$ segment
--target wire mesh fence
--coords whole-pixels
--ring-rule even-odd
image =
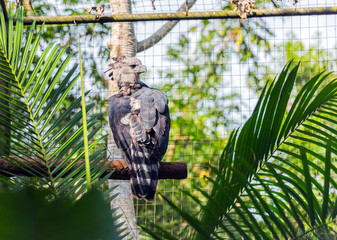
[[[204,178],[210,174],[206,164],[216,166],[230,130],[240,126],[250,115],[257,101],[259,92],[266,82],[272,80],[288,60],[302,61],[299,83],[322,71],[336,71],[336,37],[337,15],[312,15],[303,16],[248,19],[244,22],[239,19],[222,19],[181,21],[160,41],[152,47],[136,55],[149,70],[141,79],[150,86],[161,89],[168,95],[172,122],[169,146],[164,161],[187,161],[189,175],[186,180],[160,180],[157,191],[170,199],[181,207],[192,212],[199,211],[198,207],[193,205],[184,191],[190,191],[197,186],[209,192],[209,184]],[[62,25],[47,25],[44,37],[45,43],[53,41],[64,47],[68,46],[70,51],[77,52],[79,37],[81,41],[86,81],[86,89],[91,91],[86,101],[96,103],[95,113],[102,113],[100,120],[106,127],[102,134],[108,133],[107,115],[108,79],[104,72],[108,70],[109,58],[109,43],[111,31],[109,22],[104,24]],[[184,230],[185,223],[161,201],[161,196],[157,195],[153,203],[135,199],[134,206],[138,224],[158,223],[175,233]],[[84,14],[87,8],[104,4],[104,14],[111,14],[109,1],[32,1],[33,14],[37,16],[58,16]],[[186,1],[164,1],[134,0],[132,4],[132,12],[136,14],[145,13],[174,12]],[[332,0],[320,1],[284,1],[266,1],[256,1],[256,8],[293,8],[324,7],[337,6],[337,1]],[[134,22],[135,35],[138,41],[150,37],[165,21]],[[189,11],[215,11],[229,8],[229,1],[213,0],[198,0]],[[79,82],[73,90],[73,96],[79,96]],[[73,65],[79,61],[75,53]],[[141,232],[141,239],[148,238]],[[16,2],[8,2],[15,7]]]

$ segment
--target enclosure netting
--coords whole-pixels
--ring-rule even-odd
[[[172,124],[168,151],[163,161],[185,161],[188,167],[188,178],[184,180],[160,180],[157,191],[170,199],[184,209],[189,209],[193,212],[198,210],[184,193],[185,189],[192,192],[195,185],[209,192],[209,185],[205,179],[210,170],[204,164],[216,165],[231,129],[239,127],[250,115],[257,101],[259,92],[267,80],[272,80],[286,62],[292,59],[302,62],[299,80],[322,71],[336,71],[336,15],[313,15],[305,16],[257,18],[248,19],[244,22],[238,19],[226,20],[184,20],[179,23],[156,45],[137,55],[149,70],[141,79],[148,85],[163,90],[169,97]],[[110,24],[48,25],[45,42],[54,41],[63,45],[69,45],[72,51],[78,52],[78,38],[81,39],[82,50],[85,72],[85,89],[91,91],[86,101],[98,103],[94,111],[103,113],[102,122],[106,126],[103,134],[107,134],[107,105],[108,91],[104,72],[108,70],[109,58],[108,44],[111,34]],[[135,200],[136,219],[139,224],[146,225],[150,222],[161,224],[169,231],[176,232],[182,231],[185,225],[162,200],[158,194],[153,202]],[[84,13],[85,8],[105,4],[104,14],[110,14],[109,1],[65,1],[54,0],[52,1],[31,1],[36,15],[57,16]],[[150,0],[134,0],[132,4],[132,13],[147,13],[175,12],[184,1],[176,1],[158,0],[154,2],[155,11]],[[300,0],[295,6],[292,1],[273,1],[282,8],[299,8],[337,6],[337,0],[309,1]],[[138,41],[145,39],[153,34],[165,21],[134,22],[135,33]],[[227,9],[229,1],[211,0],[197,0],[194,6],[188,11],[213,11]],[[271,1],[257,1],[256,6],[260,9],[275,8]],[[72,92],[76,96],[80,96],[79,83]],[[73,57],[73,64],[78,63],[78,57]],[[141,238],[147,238],[141,231]]]

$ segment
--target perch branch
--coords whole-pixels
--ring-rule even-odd
[[[175,20],[173,21],[169,21],[164,24],[161,28],[152,35],[146,39],[136,43],[136,52],[138,53],[146,50],[154,45],[167,35],[176,25],[179,21],[180,20]],[[189,9],[195,4],[196,0],[190,0],[192,1],[187,1],[183,4],[181,6],[177,11],[177,12],[181,12],[185,11],[186,14],[186,9]]]
[[[105,15],[98,18],[94,15],[61,16],[51,17],[43,16],[45,17],[24,17],[24,24],[28,25],[32,24],[35,19],[37,24],[69,24],[92,23],[124,22],[151,21],[174,20],[208,19],[217,19],[240,18],[239,13],[231,10],[227,10],[225,11],[192,12],[189,12],[187,16],[185,12],[166,13],[144,14],[121,14]],[[337,7],[315,7],[313,8],[288,8],[266,9],[259,10],[259,9],[252,10],[251,13],[246,17],[250,18],[273,17],[293,16],[308,15],[322,15],[337,14]]]
[[[25,176],[32,176],[26,169],[34,170],[34,172],[43,172],[46,170],[44,166],[44,160],[35,159],[24,159],[15,157],[11,157],[11,162],[0,157],[0,171],[10,176],[16,175]],[[187,166],[185,162],[162,162],[160,165],[158,179],[183,179],[187,178]],[[103,177],[112,172],[113,172],[109,179],[116,179],[125,180],[130,179],[130,171],[126,165],[125,161],[108,161],[103,165],[105,166],[109,165],[107,169],[103,174]],[[73,168],[79,167],[77,166],[83,163],[84,160],[80,159]],[[62,171],[68,165],[66,165],[59,170]],[[13,164],[13,159],[17,163]],[[57,163],[55,167],[53,168],[57,167]]]

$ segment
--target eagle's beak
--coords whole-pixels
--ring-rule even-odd
[[[145,65],[140,65],[142,66],[137,66],[134,70],[135,72],[141,74],[141,73],[145,73],[147,70],[147,69]]]

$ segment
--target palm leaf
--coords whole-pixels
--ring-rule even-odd
[[[6,142],[6,133],[0,131],[0,147],[9,151],[7,155],[1,157],[10,163],[18,165],[31,176],[39,177],[41,186],[48,186],[49,190],[56,196],[60,194],[77,197],[85,191],[83,179],[85,175],[85,166],[76,162],[84,156],[84,144],[81,112],[79,108],[80,98],[74,101],[66,111],[60,113],[59,111],[80,75],[75,73],[76,65],[67,73],[64,72],[70,60],[72,55],[64,57],[66,49],[52,43],[47,46],[40,56],[36,55],[43,30],[43,25],[35,38],[35,22],[27,32],[25,44],[21,44],[24,38],[22,10],[20,7],[16,17],[16,26],[13,25],[13,18],[10,13],[8,36],[4,24],[0,24],[0,89],[7,89],[0,92],[0,98],[9,105],[3,105],[0,111],[0,120],[2,125],[10,131],[10,146]],[[88,138],[89,144],[92,181],[98,180],[104,170],[103,166],[106,159],[105,152],[101,150],[95,150],[104,137],[95,137],[101,128],[96,121],[97,115],[92,115],[88,121]],[[33,168],[25,161],[35,161],[38,168]],[[87,114],[94,107],[90,103],[85,110]],[[4,18],[0,10],[0,19]],[[69,118],[65,125],[60,125]],[[34,69],[30,71],[33,65]]]
[[[319,74],[309,81],[302,92],[294,101],[294,102],[288,114],[285,110],[289,101],[290,93],[295,81],[298,65],[294,69],[290,71],[290,62],[281,73],[276,81],[266,88],[266,94],[262,96],[251,117],[243,127],[236,141],[236,145],[234,159],[225,159],[223,158],[219,161],[229,161],[234,162],[234,168],[231,170],[232,176],[229,182],[220,180],[220,185],[224,188],[228,188],[232,186],[231,190],[235,194],[227,195],[229,199],[223,202],[228,211],[242,190],[246,189],[247,184],[244,179],[249,179],[255,174],[257,167],[263,165],[263,163],[277,154],[284,142],[290,140],[290,136],[298,136],[297,129],[306,122],[306,119],[323,107],[327,105],[329,100],[333,100],[336,96],[337,85],[335,80],[329,83],[319,92],[317,91],[327,77],[327,75]],[[317,201],[312,193],[311,186],[314,181],[310,175],[308,165],[308,161],[303,155],[298,157],[304,163],[304,177],[306,180],[307,189],[305,189],[308,209],[310,213],[311,223],[314,224],[314,212],[320,211],[316,203]],[[223,191],[218,188],[213,188],[214,198],[218,198]],[[211,222],[206,212],[202,218],[202,223]],[[238,179],[238,173],[239,172],[247,177]],[[276,227],[278,220],[274,218],[273,223]],[[320,147],[325,147],[327,143],[320,143]],[[259,196],[255,190],[251,196]],[[269,217],[273,218],[273,213],[269,212]],[[216,224],[209,230],[214,231]],[[260,116],[263,120],[257,120]],[[280,224],[278,229],[282,230]],[[328,128],[326,124],[325,131]],[[247,162],[250,164],[247,168]],[[271,194],[268,199],[272,198]],[[316,204],[316,209],[313,208]]]

